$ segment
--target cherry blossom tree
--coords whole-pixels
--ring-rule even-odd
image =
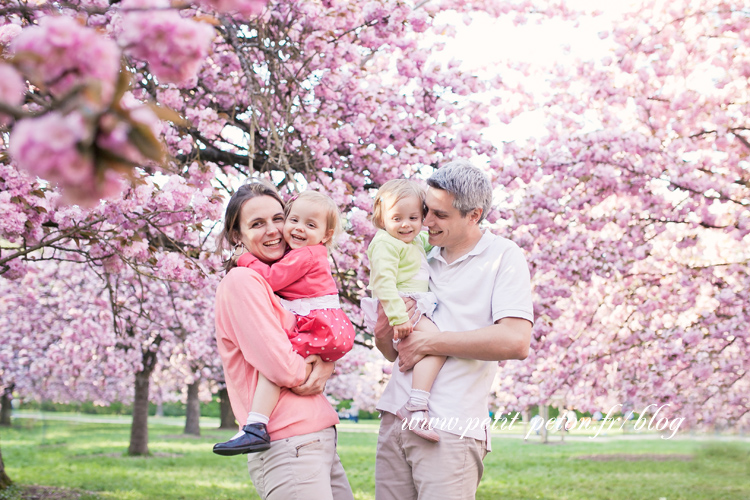
[[[107,281],[117,338],[136,337],[136,330],[152,339],[174,338],[176,325],[159,323],[135,296],[154,286],[168,287],[181,282],[205,289],[218,265],[208,251],[213,246],[210,222],[220,219],[222,196],[249,175],[282,175],[285,190],[295,190],[304,174],[310,188],[326,189],[352,216],[352,228],[335,257],[345,296],[355,311],[367,270],[357,265],[368,236],[363,214],[369,207],[368,190],[390,176],[416,173],[421,165],[434,165],[450,152],[491,151],[493,147],[479,135],[482,123],[475,103],[466,98],[474,91],[498,87],[504,92],[500,81],[482,82],[458,71],[454,65],[426,63],[431,50],[417,46],[424,32],[432,27],[434,15],[442,9],[490,9],[490,5],[456,2],[439,5],[373,2],[362,5],[339,2],[276,2],[261,13],[262,1],[201,2],[173,7],[160,0],[139,0],[109,3],[81,1],[29,5],[12,2],[2,8],[3,81],[0,110],[7,133],[2,136],[0,201],[7,216],[3,219],[0,264],[4,279],[22,279],[31,261],[70,261],[92,268]],[[143,388],[158,364],[148,341],[136,366],[136,386]]]
[[[75,332],[83,350],[87,335],[113,336],[126,355],[136,388],[131,453],[147,453],[146,412],[151,377],[167,391],[217,379],[206,329],[221,258],[212,252],[225,199],[246,178],[263,176],[276,182],[286,196],[303,188],[325,190],[346,213],[347,229],[332,257],[346,310],[357,324],[368,275],[365,248],[374,230],[367,219],[373,189],[392,177],[423,177],[449,158],[481,156],[498,191],[498,209],[489,214],[490,227],[524,247],[533,272],[537,318],[531,357],[523,362],[503,363],[498,379],[496,404],[521,409],[561,395],[582,409],[609,402],[667,402],[695,423],[711,422],[720,412],[735,422],[747,414],[746,305],[741,293],[747,286],[748,181],[746,124],[748,12],[738,1],[648,2],[601,36],[613,45],[610,57],[523,75],[527,65],[505,65],[486,77],[464,72],[458,62],[437,58],[453,27],[439,22],[441,12],[511,17],[518,23],[552,17],[572,19],[579,15],[563,3],[445,0],[421,2],[401,1],[203,0],[175,5],[165,0],[74,0],[31,4],[13,0],[0,7],[0,269],[3,291],[31,278],[37,296],[52,301],[57,290],[42,278],[48,265],[94,273],[102,285],[83,294],[111,318],[111,331]],[[358,349],[340,367],[329,388],[336,399],[352,399],[369,409],[389,369],[372,354]],[[542,110],[549,124],[544,138],[493,145],[483,134],[492,118],[507,122],[532,109]],[[46,341],[51,345],[65,333],[66,320],[58,320]],[[528,81],[547,81],[547,96],[531,91]],[[83,319],[95,309],[81,306]]]
[[[505,149],[507,163],[497,178],[508,194],[522,200],[500,213],[507,234],[526,249],[534,275],[538,321],[534,329],[533,354],[523,363],[508,363],[501,371],[497,404],[523,408],[558,396],[583,409],[605,409],[622,402],[639,412],[649,404],[670,404],[665,413],[685,418],[689,424],[748,425],[748,309],[745,294],[748,284],[750,208],[750,131],[747,122],[750,14],[742,2],[685,1],[677,2],[646,2],[599,36],[611,41],[611,52],[600,61],[581,61],[572,68],[556,67],[548,71],[549,95],[538,101],[548,121],[546,138],[522,144],[508,144]]]
[[[63,263],[51,265],[31,267],[21,280],[4,280],[0,289],[0,303],[3,313],[0,317],[0,330],[2,337],[0,344],[0,387],[4,393],[11,391],[25,397],[63,402],[88,400],[100,404],[107,404],[130,392],[132,385],[132,364],[137,361],[116,348],[117,340],[111,327],[112,319],[103,283],[96,284],[96,274],[83,272],[85,268],[77,264]],[[0,484],[4,487],[10,484],[0,456]]]
[[[218,392],[218,387],[223,381],[223,372],[216,345],[214,326],[214,296],[215,284],[209,284],[205,290],[197,291],[190,286],[173,284],[170,299],[180,334],[174,337],[160,347],[161,355],[152,377],[158,386],[162,395],[182,400],[186,405],[186,413],[185,434],[200,435],[200,403],[210,401],[213,393]]]
[[[65,403],[77,401],[91,401],[97,404],[108,404],[121,398],[123,393],[127,394],[132,386],[132,365],[138,360],[118,348],[118,340],[112,328],[113,319],[104,282],[93,273],[78,265],[68,263],[32,267],[22,279],[6,282],[2,288],[3,315],[0,319],[3,341],[0,351],[0,385],[4,387],[13,386],[15,391],[23,397]]]

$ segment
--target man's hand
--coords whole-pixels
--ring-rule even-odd
[[[399,367],[400,371],[404,372],[413,368],[415,364],[425,357],[425,346],[429,339],[435,335],[434,333],[426,333],[415,328],[410,335],[399,343],[398,352]]]
[[[420,316],[420,314],[417,308],[417,302],[411,298],[405,297],[401,299],[403,300],[407,310],[407,314],[412,325],[416,325],[417,321]]]
[[[373,334],[375,338],[375,342],[376,346],[388,361],[395,361],[398,355],[398,351],[393,346],[393,341],[395,337],[394,332],[394,328],[390,326],[388,319],[380,302],[378,305],[378,319]],[[419,315],[416,305],[416,301],[409,298],[403,298],[406,307],[408,316],[411,318]],[[410,322],[413,324],[413,322],[410,318]]]
[[[328,379],[332,374],[335,366],[334,362],[325,362],[317,355],[311,355],[304,359],[310,371],[305,381],[300,385],[290,389],[296,394],[302,396],[314,395],[323,393]]]

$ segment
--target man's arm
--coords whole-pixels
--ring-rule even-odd
[[[452,332],[448,331],[428,334],[415,329],[412,334],[400,343],[398,352],[399,364],[399,370],[404,371],[412,369],[415,364],[425,356],[430,355],[440,355],[479,360],[498,361],[513,359],[525,359],[528,355],[531,337],[532,323],[525,319],[508,317],[498,320],[493,325],[470,331],[460,332]]]
[[[389,325],[389,321],[381,304],[378,302],[378,317],[373,334],[375,339],[375,344],[377,348],[384,356],[387,360],[393,362],[397,358],[398,354],[393,345],[394,334],[393,327]]]

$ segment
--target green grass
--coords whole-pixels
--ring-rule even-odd
[[[602,439],[569,440],[564,444],[525,443],[519,438],[495,437],[492,451],[485,460],[485,472],[478,494],[478,499],[554,499],[558,500],[629,499],[750,499],[750,443],[648,439],[626,440]],[[212,444],[230,437],[233,432],[204,429],[201,438],[181,436],[181,427],[161,424],[150,425],[150,450],[154,456],[147,458],[128,457],[124,453],[128,446],[129,426],[120,423],[106,424],[54,421],[44,423],[31,419],[15,419],[13,428],[0,428],[0,446],[9,476],[19,485],[42,485],[77,489],[83,492],[82,500],[199,499],[257,499],[247,472],[245,457],[217,457],[211,451]],[[374,499],[374,462],[377,424],[372,422],[342,424],[339,429],[339,451],[356,498]],[[579,460],[578,455],[691,454],[692,460],[601,461]],[[12,493],[0,495],[0,499],[14,497]]]

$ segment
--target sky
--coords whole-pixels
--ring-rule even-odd
[[[610,0],[567,0],[566,3],[574,9],[580,9],[586,12],[598,11],[601,15],[581,17],[578,21],[547,20],[541,25],[532,20],[523,25],[514,26],[512,14],[495,19],[486,14],[473,16],[469,25],[466,24],[464,16],[450,13],[439,14],[437,25],[441,22],[450,23],[456,27],[457,33],[453,43],[449,43],[444,52],[450,57],[461,59],[466,69],[474,69],[509,58],[541,64],[546,64],[577,57],[584,59],[605,55],[607,51],[608,43],[599,38],[598,33],[607,29],[638,3],[633,0],[614,1]],[[570,47],[569,54],[562,48],[566,45]]]
[[[475,14],[470,20],[461,14],[445,13],[439,15],[436,24],[450,24],[456,28],[455,38],[440,37],[446,43],[445,49],[439,54],[438,59],[446,61],[453,59],[461,61],[461,69],[474,74],[497,74],[496,68],[505,60],[527,62],[534,66],[550,66],[556,63],[572,63],[576,60],[601,59],[607,55],[611,46],[610,40],[599,36],[600,32],[609,30],[623,14],[637,3],[633,0],[615,1],[568,0],[568,4],[575,8],[590,12],[598,10],[602,15],[581,17],[578,21],[547,20],[540,24],[533,20],[519,26],[513,25],[513,16],[509,15],[496,19],[487,14]],[[539,135],[543,130],[544,117],[542,111],[526,114],[518,118],[510,125],[501,124],[497,119],[485,132],[485,136],[497,144],[503,141],[516,140]],[[540,83],[538,90],[544,88]]]

